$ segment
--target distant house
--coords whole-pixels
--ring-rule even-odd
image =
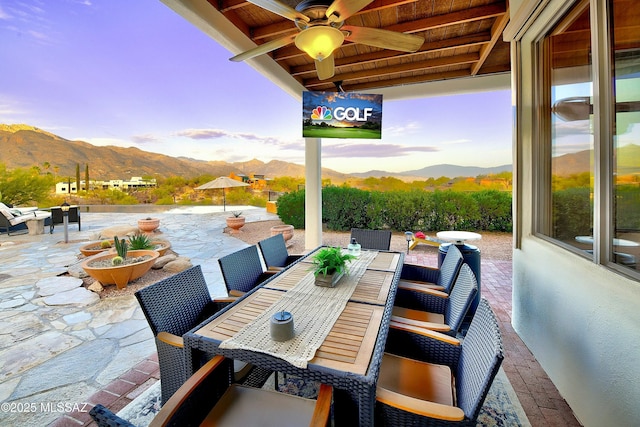
[[[111,180],[105,181],[93,180],[89,180],[88,189],[85,180],[80,181],[80,187],[81,191],[101,189],[103,190],[114,189],[125,191],[133,190],[141,188],[155,188],[157,183],[155,178],[149,179],[144,179],[141,177],[133,177],[129,180]],[[76,181],[58,182],[56,185],[56,194],[74,194],[78,192]]]
[[[252,173],[248,176],[244,174],[236,174],[232,172],[229,174],[229,178],[242,182],[247,183],[251,189],[258,190],[263,190],[267,188],[267,185],[270,178],[266,178],[265,175]]]

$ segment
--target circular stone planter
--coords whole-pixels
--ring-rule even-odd
[[[162,241],[158,240],[159,241],[152,241],[151,243],[156,246],[153,250],[158,251],[160,256],[164,256],[166,253],[171,247],[171,246],[170,242],[166,241]]]
[[[89,243],[80,247],[79,250],[84,256],[89,257],[103,252],[108,251],[113,248],[114,241],[110,239],[111,247],[105,248],[101,248],[101,241]]]
[[[146,256],[151,256],[148,259],[138,262],[116,266],[102,267],[92,267],[91,264],[97,261],[113,259],[114,255],[112,253],[95,255],[82,262],[81,266],[85,271],[89,275],[104,285],[111,284],[115,284],[118,289],[124,289],[129,282],[141,277],[149,271],[156,260],[159,256],[159,252],[154,250],[136,250],[128,252],[127,259],[132,258]]]
[[[278,234],[282,234],[285,242],[286,242],[292,238],[294,229],[293,225],[278,225],[270,228],[271,236],[274,236]]]
[[[227,226],[231,229],[229,234],[236,234],[241,232],[240,229],[241,228],[245,225],[245,217],[241,216],[237,217],[230,217],[226,218],[226,222]]]
[[[160,223],[160,219],[158,218],[147,218],[145,219],[139,219],[138,222],[138,228],[142,231],[147,233],[155,230],[159,227]]]

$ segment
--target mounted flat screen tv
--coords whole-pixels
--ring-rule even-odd
[[[370,94],[325,92],[303,92],[303,137],[320,138],[347,138],[370,139],[381,139],[382,125],[382,95]]]

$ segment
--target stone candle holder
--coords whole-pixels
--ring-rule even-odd
[[[281,342],[289,340],[294,337],[294,326],[293,315],[289,312],[284,311],[280,311],[273,315],[270,322],[270,333],[272,340]]]

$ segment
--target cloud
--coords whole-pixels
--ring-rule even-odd
[[[0,6],[0,20],[7,20],[11,19],[11,17],[8,13],[4,11],[1,5]]]
[[[579,143],[556,145],[553,146],[553,157],[554,157],[566,154],[575,153],[583,151],[592,149],[593,147],[589,141],[585,141],[584,143]]]
[[[183,136],[192,139],[200,140],[201,139],[214,139],[221,138],[229,135],[229,133],[225,131],[217,129],[187,129],[182,131],[176,132],[176,136]]]
[[[186,129],[175,133],[175,135],[197,140],[219,139],[222,138],[238,139],[255,142],[262,142],[260,143],[275,145],[281,148],[294,147],[292,146],[300,147],[302,143],[298,142],[294,143],[290,141],[280,139],[282,138],[260,135],[254,133],[234,132],[221,129]]]
[[[558,138],[569,136],[584,135],[589,135],[591,132],[590,120],[579,120],[575,121],[571,121],[567,122],[561,121],[555,121],[553,125],[554,135],[557,139]]]
[[[132,136],[132,140],[137,143],[143,144],[156,142],[160,142],[160,140],[155,136],[150,134],[146,134],[144,135],[136,135]]]
[[[428,146],[413,147],[396,144],[379,144],[373,143],[369,144],[361,143],[344,143],[346,144],[323,145],[322,150],[322,156],[328,158],[372,158],[395,157],[400,157],[420,152],[435,152],[439,151],[437,148]]]
[[[413,121],[402,125],[385,127],[384,132],[386,136],[392,136],[412,134],[417,132],[422,128],[422,124],[417,121]]]

